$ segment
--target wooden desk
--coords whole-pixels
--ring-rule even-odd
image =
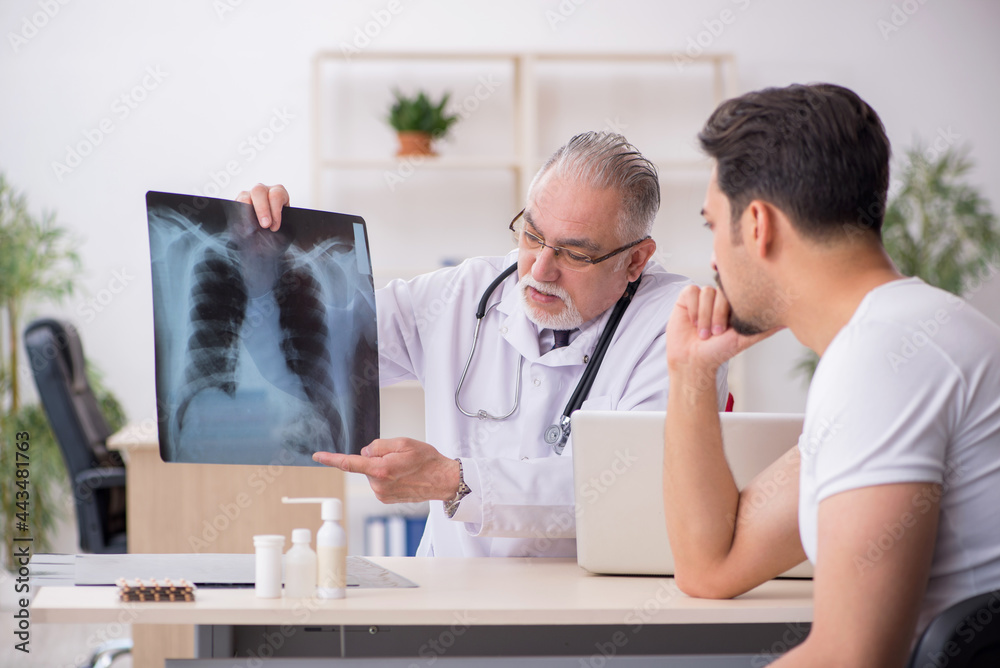
[[[254,534],[284,534],[287,538],[286,546],[291,546],[290,535],[292,528],[310,528],[314,534],[321,524],[319,506],[281,504],[281,496],[343,496],[343,473],[330,468],[164,463],[160,457],[156,425],[150,422],[127,426],[109,439],[108,446],[121,452],[126,462],[128,514],[127,519],[128,549],[130,553],[252,553]],[[194,631],[192,626],[147,628],[138,620],[133,627],[134,665],[161,667],[165,657],[186,658],[194,657]],[[156,574],[141,574],[152,578]]]
[[[42,623],[91,622],[153,624],[193,623],[207,626],[200,638],[200,656],[227,655],[261,641],[254,628],[289,629],[281,651],[290,651],[294,641],[309,644],[317,633],[327,632],[324,646],[329,653],[332,641],[345,638],[344,628],[360,627],[362,632],[350,635],[351,642],[364,644],[368,636],[381,635],[383,649],[397,652],[420,647],[419,640],[438,637],[434,630],[451,629],[454,638],[473,643],[491,628],[504,638],[505,651],[514,654],[544,644],[530,634],[541,628],[550,646],[555,635],[560,646],[572,651],[566,629],[587,629],[586,653],[599,654],[601,647],[612,641],[617,653],[769,653],[785,637],[786,646],[802,640],[812,619],[812,580],[773,580],[734,600],[691,599],[678,591],[672,578],[650,577],[594,576],[580,569],[573,559],[522,559],[372,558],[377,563],[419,584],[417,589],[351,589],[344,600],[256,599],[251,589],[199,589],[194,603],[120,603],[112,587],[42,587],[32,604],[32,620]],[[419,629],[414,638],[407,635],[407,629]],[[458,642],[449,657],[460,651]],[[352,655],[349,644],[342,655]]]

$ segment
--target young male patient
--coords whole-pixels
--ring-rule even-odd
[[[713,236],[717,288],[686,287],[666,328],[670,382],[665,438],[664,503],[678,586],[692,596],[719,598],[739,595],[808,557],[815,567],[814,623],[808,639],[772,666],[903,666],[914,638],[936,614],[963,599],[1000,587],[1000,395],[1000,328],[959,298],[898,273],[881,244],[881,226],[889,178],[890,145],[876,112],[849,89],[826,84],[756,91],[719,105],[698,138],[715,163],[702,213]],[[821,357],[808,396],[804,429],[798,444],[740,493],[723,456],[714,378],[718,365],[784,326]]]

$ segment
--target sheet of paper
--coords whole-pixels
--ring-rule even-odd
[[[112,585],[119,578],[148,580],[152,578],[177,580],[184,579],[199,586],[254,586],[254,554],[116,554],[108,555],[88,554],[76,555],[72,561],[52,558],[65,556],[38,554],[32,559],[32,568],[47,573],[47,577],[61,577],[71,580],[78,585]],[[347,587],[372,588],[400,588],[417,587],[415,583],[362,557],[347,556]]]

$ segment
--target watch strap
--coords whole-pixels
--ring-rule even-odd
[[[454,458],[459,466],[459,483],[455,498],[445,502],[444,509],[445,513],[448,518],[453,518],[458,509],[460,503],[463,498],[471,493],[471,488],[465,483],[462,463],[459,458]]]

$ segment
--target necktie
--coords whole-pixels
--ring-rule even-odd
[[[567,346],[569,343],[570,334],[571,330],[553,330],[555,344],[552,349],[556,349]]]

